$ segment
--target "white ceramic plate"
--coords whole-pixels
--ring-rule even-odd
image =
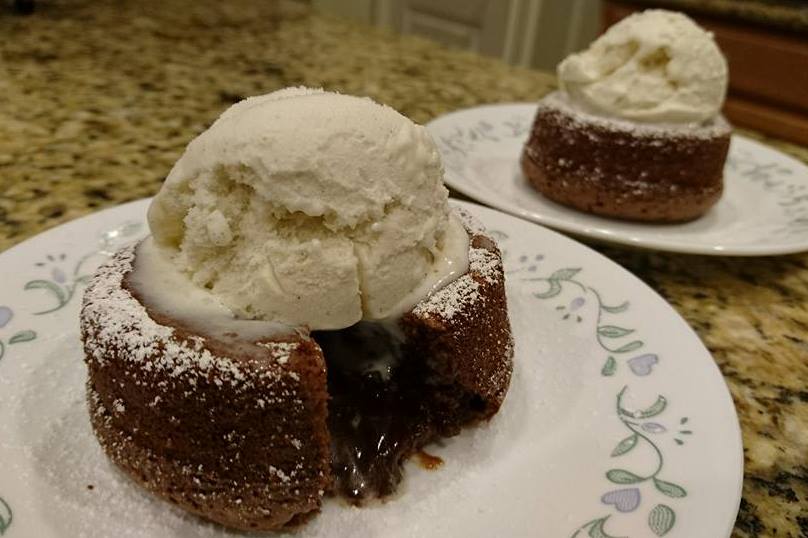
[[[445,181],[451,187],[476,200],[515,215],[567,232],[602,240],[647,248],[697,254],[755,256],[785,254],[808,250],[808,166],[773,149],[738,135],[733,136],[725,172],[725,191],[720,201],[704,216],[690,223],[657,225],[636,223],[598,217],[559,205],[540,195],[524,177],[519,164],[519,158],[535,114],[536,104],[499,104],[460,110],[435,119],[427,127],[439,145],[446,169]]]
[[[468,431],[428,450],[446,461],[436,472],[409,465],[399,495],[389,502],[357,510],[329,500],[320,515],[294,536],[365,537],[649,537],[716,538],[729,536],[739,504],[742,476],[741,438],[735,410],[719,370],[696,335],[665,301],[631,274],[595,252],[559,234],[481,206],[462,204],[483,220],[500,241],[505,254],[510,312],[516,343],[514,378],[505,405],[489,425]],[[147,199],[104,211],[53,229],[1,254],[0,357],[0,534],[3,538],[110,537],[164,538],[221,536],[230,534],[148,496],[108,463],[92,435],[85,406],[85,373],[76,320],[84,282],[108,253],[143,235]]]

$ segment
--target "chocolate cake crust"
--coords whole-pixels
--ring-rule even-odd
[[[184,325],[145,305],[128,281],[136,261],[133,246],[120,252],[96,274],[85,295],[81,317],[81,329],[88,369],[88,397],[91,421],[99,441],[110,459],[143,487],[185,509],[222,524],[244,530],[279,528],[296,523],[299,517],[316,510],[330,485],[325,364],[318,347],[305,335],[294,332],[272,341],[225,341]]]
[[[522,153],[521,164],[524,174],[538,191],[554,201],[584,211],[609,217],[652,222],[678,222],[697,218],[717,202],[723,192],[723,169],[729,147],[730,126],[720,117],[708,124],[691,128],[638,125],[625,121],[603,119],[575,110],[554,93],[540,102],[531,133]]]

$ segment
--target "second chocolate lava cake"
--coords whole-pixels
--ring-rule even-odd
[[[723,190],[723,169],[729,147],[731,128],[721,115],[698,127],[676,128],[596,116],[574,108],[558,91],[540,101],[532,129],[520,159],[524,174],[536,189],[551,200],[584,211],[600,215],[640,221],[671,222],[691,220],[703,214],[719,200]]]

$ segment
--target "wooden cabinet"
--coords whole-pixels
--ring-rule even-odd
[[[808,145],[808,37],[787,31],[691,14],[700,25],[713,32],[718,43],[728,60],[730,75],[729,93],[724,110],[725,115],[736,125],[751,128],[801,144]],[[603,14],[605,28],[640,8],[630,4],[611,1],[605,3]]]

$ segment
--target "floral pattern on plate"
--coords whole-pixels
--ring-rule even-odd
[[[605,319],[628,312],[631,305],[627,299],[612,305],[603,301],[603,293],[581,280],[582,267],[567,267],[556,269],[546,276],[537,275],[537,264],[545,259],[545,255],[520,255],[514,267],[507,272],[508,277],[522,282],[527,292],[541,301],[557,300],[567,285],[574,288],[573,298],[557,304],[554,308],[563,321],[580,324],[584,319],[587,302],[595,303],[589,312],[596,317],[593,338],[606,356],[601,372],[602,377],[617,376],[620,363],[615,357],[635,356],[624,361],[633,376],[642,377],[651,375],[659,361],[658,355],[643,350],[645,342],[636,335],[634,329],[616,325]],[[637,447],[644,444],[652,449],[657,460],[653,472],[646,473],[621,467],[613,467],[605,472],[606,479],[614,485],[623,487],[605,492],[600,498],[602,504],[612,508],[619,513],[630,513],[640,509],[644,496],[640,486],[651,484],[656,491],[672,500],[687,497],[687,491],[682,486],[662,478],[665,462],[663,450],[656,438],[669,433],[670,427],[663,424],[659,418],[666,410],[669,400],[661,394],[649,405],[640,409],[629,409],[622,403],[630,385],[626,383],[617,395],[615,405],[616,417],[626,429],[627,436],[621,439],[611,452],[612,459],[628,455]],[[661,502],[649,509],[647,519],[649,529],[657,536],[664,536],[672,530],[676,522],[676,511],[670,506]],[[573,538],[585,533],[592,538],[611,538],[605,527],[612,514],[588,520],[574,531]],[[680,429],[674,443],[680,446],[684,444],[682,437],[692,435],[692,430]],[[508,237],[504,232],[496,231],[495,235],[502,241]],[[678,422],[680,426],[686,425],[689,419],[683,416]]]

